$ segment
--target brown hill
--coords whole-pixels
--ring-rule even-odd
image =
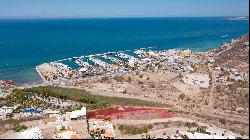
[[[219,66],[229,68],[229,67],[233,68],[237,68],[247,74],[249,73],[249,34],[246,34],[246,35],[227,43],[223,45],[219,48],[214,51],[215,53],[215,63]]]

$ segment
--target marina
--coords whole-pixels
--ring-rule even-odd
[[[44,82],[51,82],[53,83],[63,81],[66,83],[70,81],[78,81],[82,79],[87,79],[98,78],[102,77],[109,76],[121,75],[127,73],[134,73],[137,71],[145,71],[150,70],[152,71],[158,69],[176,71],[174,72],[189,71],[193,71],[192,65],[200,61],[197,57],[197,53],[194,53],[190,50],[177,50],[173,49],[167,50],[155,51],[150,48],[144,48],[114,52],[110,52],[99,54],[93,54],[85,56],[73,57],[42,64],[36,67],[37,71]],[[186,58],[190,58],[189,60]]]

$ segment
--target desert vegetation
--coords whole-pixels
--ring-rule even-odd
[[[108,107],[114,105],[121,105],[136,106],[140,106],[161,107],[171,107],[170,105],[166,104],[148,101],[141,100],[137,99],[123,98],[117,97],[113,97],[98,95],[93,95],[90,93],[84,90],[68,88],[56,87],[49,86],[46,86],[42,87],[36,87],[27,89],[17,90],[16,90],[10,95],[18,101],[20,101],[20,98],[24,98],[27,96],[21,96],[23,95],[27,95],[33,93],[35,93],[41,96],[50,96],[62,99],[67,99],[80,102],[86,104],[87,108],[92,109],[103,108]],[[11,98],[10,96],[9,99]]]

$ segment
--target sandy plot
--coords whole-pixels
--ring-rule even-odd
[[[181,81],[178,81],[171,84],[174,86],[183,93],[187,95],[192,95],[200,93],[200,88],[195,86],[190,85],[182,83]]]

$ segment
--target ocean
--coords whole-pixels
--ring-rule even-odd
[[[249,21],[236,21],[226,20],[222,17],[213,18],[208,18],[88,18],[82,18],[76,19],[72,18],[66,19],[0,19],[0,79],[5,80],[13,80],[17,84],[33,83],[41,81],[35,70],[35,66],[43,63],[60,59],[76,56],[131,49],[150,47],[155,46],[154,50],[173,49],[190,49],[194,51],[206,51],[220,46],[221,43],[225,42],[249,32]]]

